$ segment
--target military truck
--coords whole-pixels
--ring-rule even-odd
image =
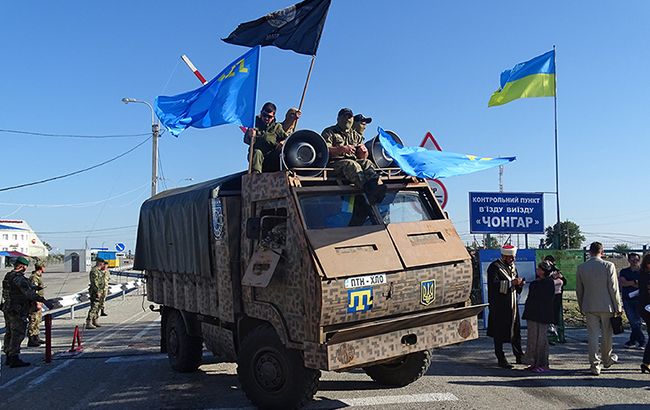
[[[181,372],[195,371],[201,364],[203,346],[224,361],[236,362],[238,377],[244,392],[255,405],[264,408],[295,408],[304,405],[316,393],[321,370],[340,371],[362,368],[375,382],[388,386],[404,386],[420,378],[429,368],[432,348],[468,341],[478,337],[476,316],[485,306],[470,306],[472,267],[470,257],[450,220],[443,211],[426,181],[393,172],[384,172],[381,179],[388,189],[382,202],[371,205],[362,191],[332,176],[331,169],[322,169],[315,174],[294,170],[257,174],[240,173],[160,193],[145,202],[141,207],[134,268],[146,271],[147,299],[160,305],[161,323],[161,349],[167,352],[172,369]]]

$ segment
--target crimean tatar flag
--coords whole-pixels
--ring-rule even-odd
[[[188,127],[201,128],[207,128],[225,124],[234,123],[247,127],[254,126],[260,55],[260,46],[257,46],[230,64],[209,82],[197,89],[173,96],[159,96],[155,99],[154,108],[159,119],[172,135],[177,136]]]
[[[502,72],[500,78],[500,88],[491,97],[487,107],[502,105],[520,98],[543,97],[555,96],[555,51],[553,50],[536,57],[528,61],[517,64],[511,69]]]
[[[421,178],[440,179],[448,177],[468,174],[508,163],[514,161],[517,157],[501,157],[493,158],[462,154],[445,151],[429,150],[422,147],[405,147],[396,141],[380,127],[378,127],[379,139],[384,150],[399,166],[404,173]]]

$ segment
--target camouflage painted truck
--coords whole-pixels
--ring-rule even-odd
[[[194,371],[201,365],[203,345],[221,360],[235,362],[242,389],[254,404],[263,408],[297,408],[309,401],[316,391],[321,370],[340,371],[361,368],[375,381],[386,386],[404,386],[420,378],[430,366],[431,349],[478,338],[476,317],[484,306],[471,306],[472,263],[462,241],[425,181],[402,175],[383,175],[388,192],[380,204],[370,206],[361,191],[334,179],[326,169],[315,176],[301,176],[291,171],[257,174],[237,174],[161,193],[142,204],[138,229],[135,268],[146,271],[147,298],[161,306],[161,349],[167,352],[172,369],[182,372]]]

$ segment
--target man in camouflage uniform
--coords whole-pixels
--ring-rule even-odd
[[[28,347],[38,347],[44,343],[39,337],[40,329],[40,324],[42,320],[42,305],[40,302],[36,302],[36,310],[29,315],[28,336]],[[41,274],[45,272],[45,265],[41,262],[35,263],[35,268],[30,277],[30,281],[39,296],[44,297],[44,286]]]
[[[21,360],[19,356],[20,352],[20,346],[25,337],[28,323],[28,318],[34,307],[34,302],[44,303],[50,310],[54,306],[52,302],[45,299],[39,295],[29,281],[24,275],[30,261],[24,257],[18,257],[14,265],[14,269],[6,274],[2,283],[2,309],[5,321],[6,333],[5,331],[3,350],[6,357],[5,363],[11,367],[22,367],[31,365]]]
[[[348,180],[357,187],[364,190],[371,204],[381,202],[385,194],[386,188],[381,182],[372,162],[367,159],[369,153],[363,143],[363,137],[357,132],[352,129],[354,113],[348,108],[342,108],[339,112],[337,118],[337,124],[324,129],[321,135],[325,140],[329,148],[329,166],[333,168],[335,174]]]
[[[255,118],[255,127],[247,130],[244,137],[244,142],[249,146],[254,136],[253,154],[251,167],[253,173],[270,172],[280,171],[280,157],[281,143],[285,140],[287,135],[284,130],[282,124],[276,122],[275,115],[277,109],[274,103],[268,102],[263,105],[260,115]]]
[[[105,276],[104,272],[107,267],[107,263],[103,258],[97,257],[96,260],[96,264],[91,270],[89,277],[89,289],[90,307],[86,321],[86,329],[94,329],[97,327],[101,327],[97,321],[101,307],[101,300],[105,297],[107,290]]]
[[[108,316],[106,312],[105,311],[105,302],[109,287],[111,273],[110,272],[107,265],[105,270],[103,271],[104,277],[104,287],[106,290],[106,292],[104,292],[103,296],[100,301],[100,316]]]
[[[372,122],[372,118],[363,116],[363,114],[356,114],[353,118],[353,124],[352,129],[358,133],[363,137],[366,129],[367,125],[368,124]]]

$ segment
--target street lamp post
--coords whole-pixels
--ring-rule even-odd
[[[139,103],[146,104],[149,108],[151,112],[152,146],[152,168],[151,191],[151,196],[155,196],[157,192],[157,187],[158,175],[157,176],[158,151],[159,124],[156,122],[153,108],[151,104],[145,101],[132,98],[123,98],[122,102],[126,104],[131,103]]]

